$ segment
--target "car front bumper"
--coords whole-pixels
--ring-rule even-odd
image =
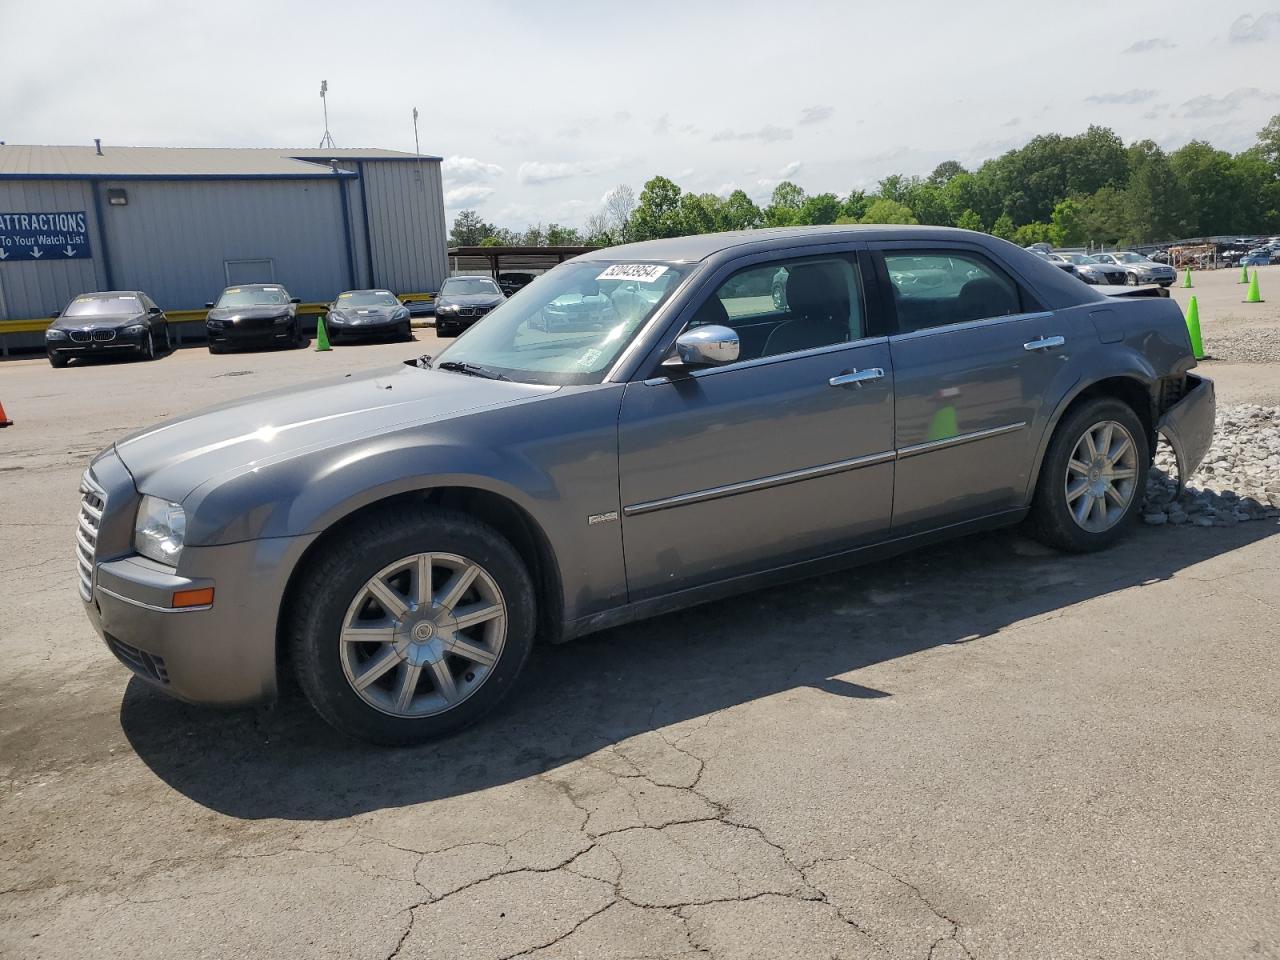
[[[1186,480],[1199,466],[1208,452],[1213,438],[1216,409],[1215,387],[1212,380],[1188,373],[1186,389],[1182,397],[1163,412],[1157,423],[1157,431],[1166,437],[1174,451],[1178,467],[1179,493],[1185,485]]]
[[[282,343],[289,343],[296,339],[299,327],[297,320],[291,320],[287,323],[246,324],[242,323],[234,324],[228,323],[220,329],[205,325],[209,343],[230,346],[265,346]]]
[[[315,535],[247,541],[227,545],[185,547],[176,571],[136,554],[129,543],[139,497],[124,466],[112,452],[97,459],[85,481],[94,486],[103,502],[88,557],[81,536],[79,594],[91,623],[112,654],[141,679],[175,697],[191,702],[233,706],[272,700],[277,690],[277,628],[289,576]],[[213,587],[213,602],[205,607],[173,608],[174,591]]]
[[[92,356],[106,356],[133,351],[141,351],[145,344],[145,334],[133,334],[127,335],[118,331],[112,340],[104,341],[75,342],[69,339],[63,340],[46,340],[46,350],[48,355],[69,358]]]

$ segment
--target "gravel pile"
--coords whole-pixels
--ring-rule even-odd
[[[1280,337],[1276,337],[1275,330],[1245,329],[1231,332],[1214,332],[1204,331],[1204,344],[1206,353],[1214,360],[1239,363],[1280,363]]]
[[[1176,496],[1177,463],[1168,444],[1162,438],[1148,479],[1146,497],[1142,510],[1144,523],[1159,525],[1229,526],[1246,521],[1280,517],[1280,407],[1239,404],[1218,407],[1213,444],[1198,470],[1189,478],[1182,496]]]

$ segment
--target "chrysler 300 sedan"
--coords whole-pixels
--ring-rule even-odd
[[[97,455],[84,475],[78,529],[79,589],[89,616],[113,654],[143,679],[187,701],[242,705],[274,697],[288,669],[321,716],[346,733],[380,743],[414,743],[475,721],[510,692],[537,636],[555,641],[812,572],[862,562],[947,537],[1024,521],[1045,542],[1068,551],[1094,551],[1113,543],[1135,521],[1158,432],[1171,441],[1185,477],[1200,461],[1212,436],[1213,383],[1198,376],[1180,308],[1165,297],[1108,297],[1035,255],[991,236],[944,228],[870,226],[765,230],[654,241],[589,252],[543,275],[435,356],[240,401],[134,433]],[[602,322],[563,327],[545,316],[566,298],[595,305]],[[781,307],[771,291],[778,273],[786,277]]]

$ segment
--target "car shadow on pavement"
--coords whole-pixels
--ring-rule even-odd
[[[135,679],[128,685],[119,714],[124,732],[142,761],[171,787],[208,808],[239,818],[332,819],[472,792],[533,776],[630,737],[795,688],[806,687],[865,702],[863,710],[894,694],[842,678],[851,671],[941,645],[981,642],[1008,625],[1053,613],[1094,597],[1161,580],[1202,561],[1280,532],[1274,522],[1255,522],[1228,529],[1142,529],[1116,548],[1089,556],[1061,556],[1008,531],[969,538],[890,561],[765,590],[535,651],[513,698],[482,722],[448,739],[418,748],[390,750],[353,742],[330,730],[295,692],[270,709],[219,711],[180,704]]]

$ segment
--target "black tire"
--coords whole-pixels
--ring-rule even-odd
[[[1149,441],[1146,429],[1133,409],[1123,401],[1109,397],[1100,397],[1085,402],[1068,412],[1055,430],[1042,463],[1027,525],[1030,533],[1042,542],[1063,551],[1081,553],[1104,549],[1123,537],[1137,521],[1145,493],[1150,457]],[[1109,528],[1099,532],[1088,531],[1075,521],[1068,505],[1065,480],[1071,455],[1086,431],[1108,420],[1121,424],[1133,438],[1136,457],[1135,491],[1122,517]]]
[[[146,361],[154,361],[156,358],[156,353],[154,335],[152,331],[148,330],[145,335],[145,340],[143,345],[140,350],[142,359]]]
[[[1136,273],[1129,272],[1126,276],[1126,285],[1135,286],[1139,283],[1138,277]]]
[[[208,349],[210,354],[222,354],[226,352],[226,349],[223,345],[210,342],[208,344]]]
[[[401,334],[401,339],[406,342],[412,342],[416,340],[412,331],[412,326],[411,321],[406,321]]]
[[[163,350],[166,354],[172,352],[174,348],[170,329],[167,323],[163,326]]]
[[[48,357],[50,366],[56,369],[61,369],[66,367],[68,363],[68,358],[60,356],[51,353]]]
[[[536,627],[536,602],[532,579],[515,549],[497,531],[465,514],[421,503],[370,514],[324,547],[302,573],[289,607],[287,634],[296,678],[317,713],[339,731],[357,739],[390,746],[416,745],[472,725],[495,707],[510,692],[531,651]],[[484,683],[453,707],[437,715],[409,718],[392,716],[363,701],[348,682],[339,654],[339,634],[349,605],[372,576],[400,559],[424,552],[454,553],[480,565],[496,581],[506,608],[507,632],[499,655]]]

